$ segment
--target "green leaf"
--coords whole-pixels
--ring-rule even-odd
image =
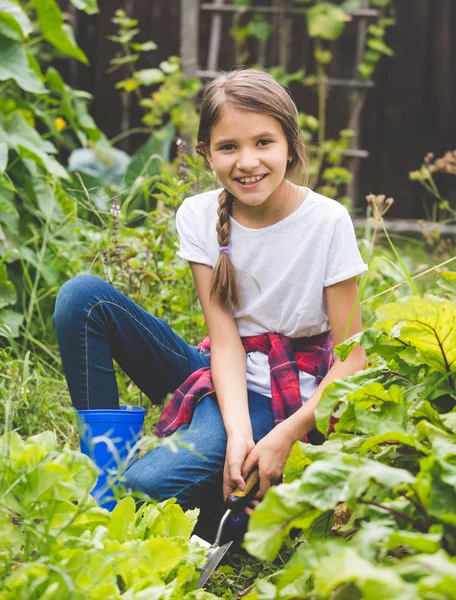
[[[394,431],[388,431],[384,433],[370,437],[361,445],[359,453],[362,457],[371,450],[371,449],[386,443],[391,444],[395,442],[399,445],[403,445],[419,449],[422,453],[428,454],[428,449],[417,441],[413,435],[393,430]]]
[[[283,476],[284,483],[289,483],[301,477],[304,468],[313,462],[305,455],[304,446],[301,442],[296,442],[293,446],[290,454],[288,458]]]
[[[378,319],[374,326],[378,329],[382,329],[393,338],[415,349],[422,361],[442,373],[449,372],[456,372],[456,305],[448,300],[434,296],[414,296],[399,299],[396,303],[382,306],[376,312]]]
[[[410,531],[405,531],[401,530],[392,532],[387,543],[387,548],[392,549],[404,546],[414,551],[433,554],[439,551],[441,547],[442,533],[430,533],[426,534]]]
[[[6,143],[17,151],[22,158],[30,158],[44,167],[48,172],[57,177],[66,179],[68,175],[64,168],[50,155],[56,153],[56,149],[52,143],[43,139],[33,127],[31,127],[20,113],[15,113],[6,120],[4,124],[4,129],[6,133]]]
[[[46,90],[41,81],[30,67],[26,51],[23,44],[0,35],[0,81],[5,81],[9,79],[13,79],[19,87],[28,92],[39,94],[45,93]]]
[[[3,142],[0,142],[0,174],[4,172],[6,169],[8,162],[8,149],[7,145]]]
[[[247,27],[250,36],[262,41],[267,41],[271,35],[272,29],[271,25],[261,16],[256,16],[255,19],[249,22]]]
[[[15,338],[19,337],[20,329],[24,318],[23,314],[12,310],[4,309],[0,311],[0,337]]]
[[[392,56],[394,55],[394,51],[390,48],[381,40],[377,38],[370,38],[367,43],[368,47],[380,53],[388,56]]]
[[[57,3],[53,0],[32,0],[37,11],[38,19],[42,34],[45,39],[57,49],[64,54],[73,57],[85,64],[89,63],[87,57],[74,41],[72,34],[63,22],[62,14]]]
[[[162,163],[161,157],[167,160],[170,154],[171,144],[175,134],[175,129],[171,122],[160,130],[155,132],[143,146],[136,151],[125,173],[124,179],[125,185],[129,188],[137,183],[138,178],[142,178],[147,179],[155,176],[160,172]]]
[[[400,576],[391,569],[383,567],[376,567],[361,557],[353,548],[344,548],[338,553],[331,556],[328,560],[320,562],[314,573],[316,592],[324,598],[330,598],[333,590],[345,583],[354,582],[358,588],[363,594],[362,598],[375,598],[375,600],[389,600],[397,597],[402,592],[405,585]]]
[[[120,500],[115,507],[112,513],[112,517],[108,529],[110,538],[123,542],[131,538],[131,530],[132,530],[135,517],[135,500],[131,497],[127,497]]]
[[[335,40],[340,37],[343,32],[345,22],[351,21],[351,17],[346,12],[336,5],[324,2],[311,7],[307,12],[307,22],[308,32],[310,37],[320,37],[327,40]]]
[[[437,283],[452,299],[456,298],[456,272],[441,272],[438,279]]]
[[[149,86],[159,83],[163,82],[165,78],[163,71],[157,68],[150,68],[148,69],[143,69],[135,72],[134,79],[142,85]]]
[[[27,38],[34,28],[29,18],[18,3],[8,0],[0,0],[0,33],[17,41],[21,41],[23,38]]]
[[[262,560],[273,560],[289,532],[294,527],[307,529],[322,512],[315,509],[306,502],[301,500],[301,481],[297,480],[289,484],[283,484],[269,489],[261,504],[255,509],[249,523],[249,527],[244,539],[244,546],[250,554]]]
[[[90,15],[97,14],[99,13],[99,9],[97,4],[97,0],[69,0],[77,9],[82,10],[86,13]]]
[[[13,283],[9,281],[8,276],[7,268],[5,264],[0,264],[0,309],[10,305],[14,305],[17,299],[17,295],[15,287]]]

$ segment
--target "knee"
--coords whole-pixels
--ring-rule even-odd
[[[54,312],[54,321],[56,328],[60,328],[72,318],[89,303],[94,300],[97,296],[108,284],[98,277],[91,275],[79,275],[67,281],[60,289],[57,295]]]

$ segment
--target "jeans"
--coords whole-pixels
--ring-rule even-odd
[[[94,276],[81,275],[65,283],[58,293],[54,315],[54,319],[64,371],[73,405],[77,409],[101,409],[118,408],[119,402],[113,359],[153,403],[159,403],[166,394],[172,392],[194,371],[211,363],[209,353],[187,344],[162,320],[152,316],[111,285]],[[184,508],[215,506],[222,501],[222,479],[227,437],[216,398],[212,395],[204,398],[197,404],[191,423],[182,427],[174,434],[178,442],[194,447],[180,447],[177,453],[165,446],[155,448],[133,463],[124,474],[128,487],[135,491],[141,491],[158,500],[175,497]],[[255,443],[274,427],[271,403],[271,399],[255,392],[248,391],[248,402]]]

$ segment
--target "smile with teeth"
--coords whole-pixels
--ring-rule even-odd
[[[248,184],[257,182],[261,180],[266,176],[264,175],[260,175],[258,176],[252,177],[238,178],[239,183]]]

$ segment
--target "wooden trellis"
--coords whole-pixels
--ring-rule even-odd
[[[304,16],[303,9],[293,6],[293,0],[272,0],[271,6],[240,6],[224,0],[214,0],[210,2],[201,2],[201,0],[181,0],[181,31],[180,50],[183,70],[187,77],[199,76],[204,79],[211,79],[218,75],[218,63],[222,39],[222,28],[224,16],[236,13],[246,13],[251,12],[268,14],[276,19],[279,33],[278,40],[278,53],[282,67],[287,70],[288,50],[287,38],[292,18]],[[378,17],[379,11],[368,7],[368,0],[363,0],[363,9],[347,11],[356,22],[357,28],[353,73],[351,79],[331,78],[327,79],[328,91],[332,88],[340,88],[353,89],[359,92],[357,101],[351,108],[348,124],[348,128],[354,131],[351,146],[344,154],[349,160],[349,168],[353,176],[352,182],[347,186],[346,194],[353,199],[357,196],[360,160],[369,157],[368,151],[360,148],[360,117],[367,95],[368,90],[374,87],[374,81],[358,80],[356,70],[365,46],[368,22]],[[199,29],[200,17],[203,10],[212,13],[212,19],[207,53],[206,64],[202,65],[199,55],[200,38]],[[264,48],[259,43],[257,64],[264,64]]]

